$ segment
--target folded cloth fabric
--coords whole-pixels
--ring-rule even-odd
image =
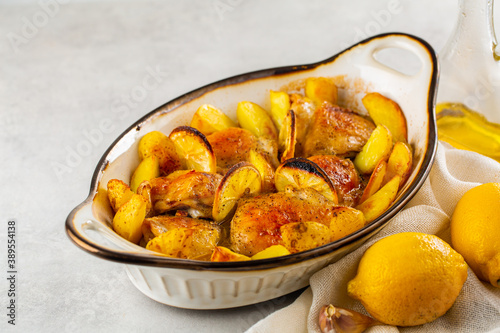
[[[368,314],[359,301],[354,300],[347,295],[347,284],[356,274],[359,261],[365,250],[378,240],[395,233],[414,231],[437,235],[450,244],[450,219],[458,201],[467,190],[484,183],[493,182],[500,182],[500,163],[475,153],[456,149],[440,141],[435,161],[428,178],[420,190],[402,211],[398,214],[376,235],[359,248],[335,263],[330,265],[313,275],[310,280],[310,286],[295,302],[263,319],[257,323],[247,331],[253,333],[274,332],[300,333],[305,332],[320,332],[318,321],[319,310],[323,305],[330,304]],[[479,280],[469,267],[467,281],[452,308],[443,316],[428,324],[407,328],[388,326],[377,326],[370,328],[365,332],[500,332],[500,289]]]

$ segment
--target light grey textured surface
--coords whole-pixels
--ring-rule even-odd
[[[106,149],[121,132],[137,119],[161,104],[202,85],[236,74],[270,67],[314,62],[328,57],[366,36],[389,31],[408,32],[424,38],[439,51],[453,28],[456,16],[456,1],[340,1],[245,1],[227,0],[205,1],[0,1],[0,179],[0,309],[0,331],[41,332],[129,332],[241,332],[269,313],[293,301],[298,293],[280,299],[242,308],[219,311],[198,311],[177,309],[154,302],[141,294],[129,281],[121,265],[101,260],[82,251],[71,243],[64,232],[64,221],[70,210],[86,197],[94,167]],[[8,219],[17,220],[18,270],[16,327],[7,324],[6,239]]]

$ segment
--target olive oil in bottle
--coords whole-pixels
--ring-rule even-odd
[[[444,141],[459,149],[471,150],[492,158],[500,162],[500,125],[494,123],[488,122],[484,116],[477,112],[471,110],[461,103],[439,103],[436,107],[436,114],[439,140]]]
[[[497,50],[497,42],[495,34],[493,11],[494,0],[458,0],[459,8],[458,19],[454,30],[439,56],[441,69],[436,110],[436,114],[439,139],[461,149],[471,150],[490,157],[500,162],[500,49]]]

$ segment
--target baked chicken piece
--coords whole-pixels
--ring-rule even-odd
[[[142,230],[147,249],[175,258],[199,260],[209,260],[210,256],[220,240],[221,236],[221,228],[211,222],[199,219],[195,219],[183,216],[166,216],[164,215],[151,218],[145,219],[142,226]]]
[[[313,119],[306,137],[304,147],[304,155],[307,157],[317,155],[335,155],[345,157],[353,157],[356,153],[361,151],[375,127],[374,123],[351,110],[325,102],[316,108]]]
[[[241,128],[234,127],[226,129],[214,133],[208,136],[207,138],[215,154],[219,171],[224,174],[229,168],[239,162],[248,160],[250,151],[257,148],[258,142],[256,137],[249,131]]]
[[[156,178],[142,183],[136,192],[148,198],[151,205],[151,209],[147,216],[157,215],[174,210],[187,210],[190,216],[196,218],[212,218],[212,208],[215,192],[222,178],[220,174],[191,171],[178,171],[168,176]]]
[[[232,249],[238,253],[248,256],[251,256],[273,245],[282,245],[282,238],[280,230],[280,226],[293,222],[299,222],[312,221],[321,223],[328,226],[332,218],[334,203],[330,201],[313,189],[308,188],[296,190],[290,188],[283,192],[273,193],[256,196],[251,198],[241,199],[231,222],[230,233],[230,241]]]
[[[352,207],[357,204],[362,194],[363,188],[360,177],[352,161],[351,160],[332,155],[317,155],[308,158],[323,169],[332,182],[337,191],[339,202],[342,205]]]
[[[208,233],[215,234],[219,239],[220,235],[220,227],[207,220],[192,218],[185,216],[178,216],[160,215],[154,217],[146,218],[142,225],[142,233],[146,242],[156,237],[173,229],[183,228],[190,229],[201,229]]]
[[[241,128],[232,127],[213,133],[207,137],[216,157],[218,173],[225,174],[229,168],[238,163],[244,161],[251,161],[250,157],[251,151],[258,152],[264,156],[268,162],[275,167],[279,164],[277,161],[277,143],[271,139],[263,137],[257,137],[248,130]]]

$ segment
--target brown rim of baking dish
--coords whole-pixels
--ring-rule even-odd
[[[109,147],[99,161],[93,175],[89,195],[83,202],[73,209],[66,219],[65,228],[69,237],[77,246],[90,253],[104,259],[127,264],[193,270],[232,271],[245,271],[269,269],[298,263],[310,259],[322,257],[375,231],[398,213],[414,196],[423,184],[429,173],[434,160],[437,147],[437,134],[434,110],[438,77],[438,64],[435,52],[427,42],[418,37],[403,33],[385,33],[368,38],[325,60],[306,65],[281,67],[256,71],[238,75],[209,84],[185,94],[166,103],[142,117],[121,134]],[[389,36],[406,37],[421,44],[428,53],[432,63],[432,70],[427,98],[428,102],[428,141],[421,165],[414,179],[403,194],[393,203],[391,207],[376,219],[357,231],[341,239],[313,249],[280,257],[250,261],[224,262],[214,262],[172,258],[153,254],[122,251],[116,251],[89,241],[76,230],[73,220],[80,209],[92,202],[99,185],[99,176],[105,169],[109,162],[108,157],[111,151],[125,135],[140,128],[142,124],[158,112],[170,112],[178,107],[215,89],[255,79],[292,73],[312,69],[320,65],[332,62],[342,54],[359,45],[365,44],[375,39],[382,39]]]

